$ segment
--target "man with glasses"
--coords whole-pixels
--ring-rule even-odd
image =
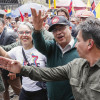
[[[75,47],[76,39],[74,39],[71,35],[71,29],[70,22],[63,16],[57,16],[53,17],[51,21],[50,22],[49,32],[52,32],[54,36],[54,40],[46,41],[42,35],[43,31],[44,32],[42,28],[43,23],[41,19],[41,14],[40,12],[38,16],[37,14],[35,10],[36,9],[32,9],[32,14],[34,11],[33,18],[34,30],[33,35],[34,41],[33,39],[36,48],[47,57],[47,66],[52,67],[50,68],[55,67],[67,64],[70,61],[78,57],[78,54]],[[49,100],[74,100],[74,97],[73,97],[71,88],[67,79],[66,81],[62,81],[58,82],[57,81],[53,82],[47,82],[47,86],[48,96]]]
[[[64,16],[69,22],[70,20],[69,16],[70,18],[68,10],[66,8],[62,7],[60,8],[58,8],[57,11],[57,16]],[[73,37],[76,37],[75,28],[76,26],[71,22],[70,21],[70,25],[72,28],[72,32],[71,33]]]

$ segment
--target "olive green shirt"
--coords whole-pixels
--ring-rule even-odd
[[[39,81],[56,81],[69,79],[70,83],[72,87],[73,94],[75,98],[75,100],[100,100],[100,60],[95,63],[91,68],[89,64],[85,59],[79,58],[77,59],[76,59],[65,65],[60,67],[59,65],[59,67],[49,68],[42,68],[25,66],[21,69],[21,74],[24,76],[30,77],[31,79]]]

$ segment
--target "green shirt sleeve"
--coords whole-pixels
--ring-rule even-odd
[[[57,81],[64,80],[68,79],[68,75],[70,72],[70,64],[67,64],[67,65],[51,68],[46,68],[48,67],[42,68],[31,66],[23,66],[21,70],[21,75],[31,78],[32,80],[39,81]]]
[[[21,75],[28,77],[33,80],[38,81],[47,81],[45,82],[50,81],[60,81],[68,79],[66,80],[70,79],[69,80],[72,78],[78,78],[80,74],[79,73],[81,72],[81,68],[84,64],[86,61],[86,60],[80,58],[76,58],[78,59],[75,59],[67,64],[63,66],[61,66],[50,68],[47,67],[41,68],[33,66],[23,66],[20,73],[21,73]]]

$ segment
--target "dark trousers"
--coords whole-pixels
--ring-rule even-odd
[[[22,88],[21,92],[20,93],[19,100],[49,100],[47,98],[47,94],[46,90],[41,89],[43,90],[41,90],[32,92],[26,91]]]

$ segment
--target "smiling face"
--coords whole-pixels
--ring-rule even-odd
[[[30,28],[26,25],[20,25],[20,27],[18,29],[18,34],[20,41],[22,45],[22,46],[27,47],[31,47],[33,45],[32,40],[32,32]]]
[[[54,27],[52,31],[54,35],[54,37],[57,43],[63,48],[70,42],[71,38],[71,31],[69,27],[70,26],[61,25],[58,25],[54,26]]]

